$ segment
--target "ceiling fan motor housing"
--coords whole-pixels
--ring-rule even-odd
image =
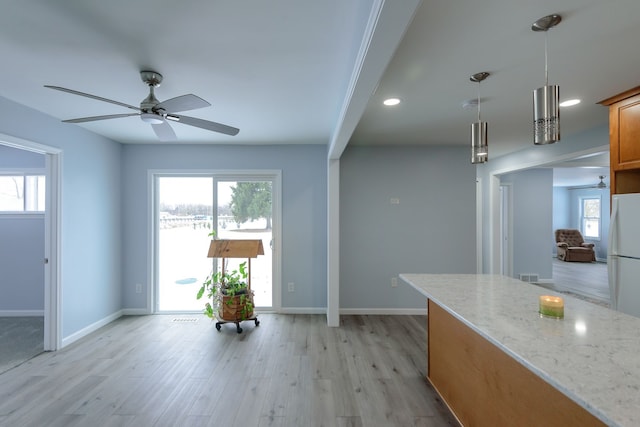
[[[146,70],[140,72],[141,78],[143,82],[150,86],[157,87],[159,87],[163,79],[163,77],[161,74],[154,71],[146,71]]]

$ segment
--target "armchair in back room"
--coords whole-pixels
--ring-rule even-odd
[[[558,259],[569,262],[592,262],[596,261],[595,252],[593,243],[585,243],[582,235],[578,229],[557,229],[555,232],[555,237],[557,248],[557,253]]]

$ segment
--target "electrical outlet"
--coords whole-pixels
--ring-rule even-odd
[[[395,288],[396,287],[398,286],[398,279],[396,277],[392,277],[391,280],[391,286]]]
[[[142,293],[142,284],[138,283],[135,286],[135,290],[138,294]]]
[[[288,285],[288,292],[294,292],[295,290],[295,286],[294,282],[289,282]]]
[[[400,203],[400,202],[399,198],[391,198],[390,200],[390,204],[395,205],[401,204]]]

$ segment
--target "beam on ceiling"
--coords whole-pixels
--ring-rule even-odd
[[[350,81],[334,131],[330,142],[328,156],[330,160],[336,160],[340,158],[367,106],[384,72],[406,32],[422,0],[410,0],[394,1],[376,0],[373,5]]]

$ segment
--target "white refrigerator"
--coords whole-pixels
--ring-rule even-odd
[[[611,297],[611,305],[613,309],[635,316],[640,317],[640,194],[622,194],[612,196],[612,203],[609,236],[608,259],[608,272]]]

